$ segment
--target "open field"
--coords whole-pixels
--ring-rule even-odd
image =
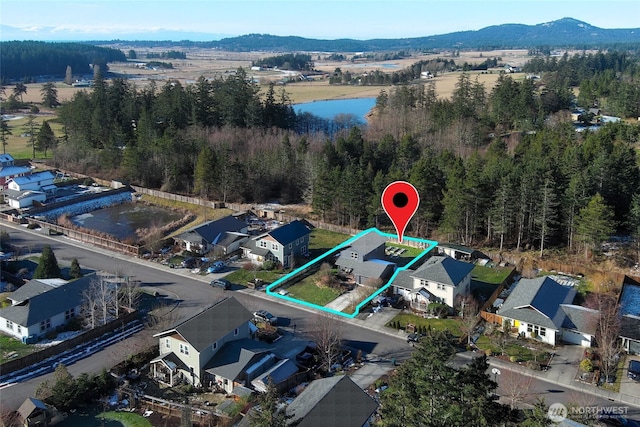
[[[11,120],[6,120],[11,134],[7,136],[7,144],[5,151],[10,154],[16,159],[31,159],[33,156],[33,150],[29,143],[30,139],[28,135],[29,131],[27,125],[28,113],[15,113],[16,118]],[[41,113],[34,115],[34,128],[36,133],[44,120],[50,121],[56,117],[51,113],[42,111]],[[50,126],[54,133],[58,137],[62,135],[62,125],[54,122],[49,122]],[[43,157],[43,152],[37,152],[36,155],[39,158]],[[46,156],[51,157],[51,150],[49,150]]]

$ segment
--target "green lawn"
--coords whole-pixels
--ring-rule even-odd
[[[152,425],[147,419],[142,416],[135,413],[110,411],[101,413],[96,416],[97,419],[103,419],[118,421],[126,427],[152,427]]]
[[[351,237],[350,235],[346,234],[329,231],[316,228],[310,233],[309,248],[312,257],[317,257],[330,250]]]
[[[406,252],[402,253],[402,257],[414,258],[421,254],[424,250],[416,247],[409,246],[393,243],[386,243],[387,248],[388,247],[396,247],[406,249]]]
[[[33,345],[27,345],[16,339],[15,338],[3,335],[0,335],[0,363],[3,363],[31,353],[37,350]],[[17,354],[17,356],[9,357],[13,354]]]
[[[448,330],[453,335],[458,337],[462,336],[462,333],[459,320],[455,319],[447,319],[425,318],[409,313],[399,313],[385,326],[390,327],[398,321],[400,325],[402,329],[409,323],[416,325],[416,327],[424,326],[426,328],[430,326],[432,330],[441,331]]]
[[[237,270],[224,277],[231,282],[242,286],[246,286],[247,282],[254,280],[254,272],[241,268]],[[260,270],[255,273],[255,278],[260,279],[268,283],[272,283],[282,276],[279,272],[271,271]]]
[[[316,284],[316,275],[312,275],[307,277],[301,281],[287,288],[290,297],[297,299],[322,306],[323,306],[337,298],[341,293],[337,290],[326,287],[318,287]]]
[[[491,284],[499,284],[507,278],[513,269],[513,267],[488,267],[476,265],[472,271],[472,278],[475,280]]]
[[[537,360],[539,361],[545,359],[548,355],[542,346],[537,352],[526,347],[531,345],[526,342],[510,342],[505,347],[504,354],[510,356],[515,356],[517,360],[523,362]],[[501,355],[502,351],[498,343],[491,339],[491,337],[483,335],[476,341],[476,345],[479,349],[484,350],[490,349],[493,355]]]

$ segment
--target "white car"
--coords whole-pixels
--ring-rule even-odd
[[[272,325],[273,325],[277,324],[278,320],[278,318],[272,314],[265,310],[260,310],[253,313],[255,319],[260,322],[268,323]]]

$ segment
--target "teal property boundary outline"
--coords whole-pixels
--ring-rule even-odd
[[[403,267],[396,268],[393,274],[387,283],[371,295],[358,304],[352,314],[346,313],[322,306],[304,301],[274,292],[273,290],[279,287],[284,282],[303,272],[307,268],[321,261],[348,246],[363,235],[373,231],[385,237],[398,239],[397,235],[382,232],[374,227],[363,231],[348,239],[344,242],[322,255],[308,262],[295,270],[272,283],[266,289],[266,293],[281,299],[332,314],[349,318],[353,318],[360,313],[360,309],[367,304],[377,296],[389,288],[400,271],[406,270],[428,253],[437,245],[437,241],[425,240],[404,235],[403,240],[409,240],[425,244],[425,249],[417,256]]]

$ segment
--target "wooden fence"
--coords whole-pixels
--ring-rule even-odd
[[[122,327],[136,319],[140,316],[139,312],[136,311],[124,314],[117,319],[106,324],[87,331],[77,336],[64,341],[58,344],[48,347],[41,350],[4,363],[0,365],[0,375],[5,375],[38,363],[58,354],[99,337],[118,328]]]
[[[503,324],[503,320],[502,316],[497,315],[497,314],[484,311],[480,311],[480,317],[488,322],[495,324],[501,325]]]
[[[149,395],[145,395],[140,398],[140,403],[142,407],[155,412],[172,417],[184,419],[186,409],[190,411],[190,421],[197,425],[201,426],[230,425],[232,419],[226,415],[215,412],[210,410],[206,410],[166,400]]]

